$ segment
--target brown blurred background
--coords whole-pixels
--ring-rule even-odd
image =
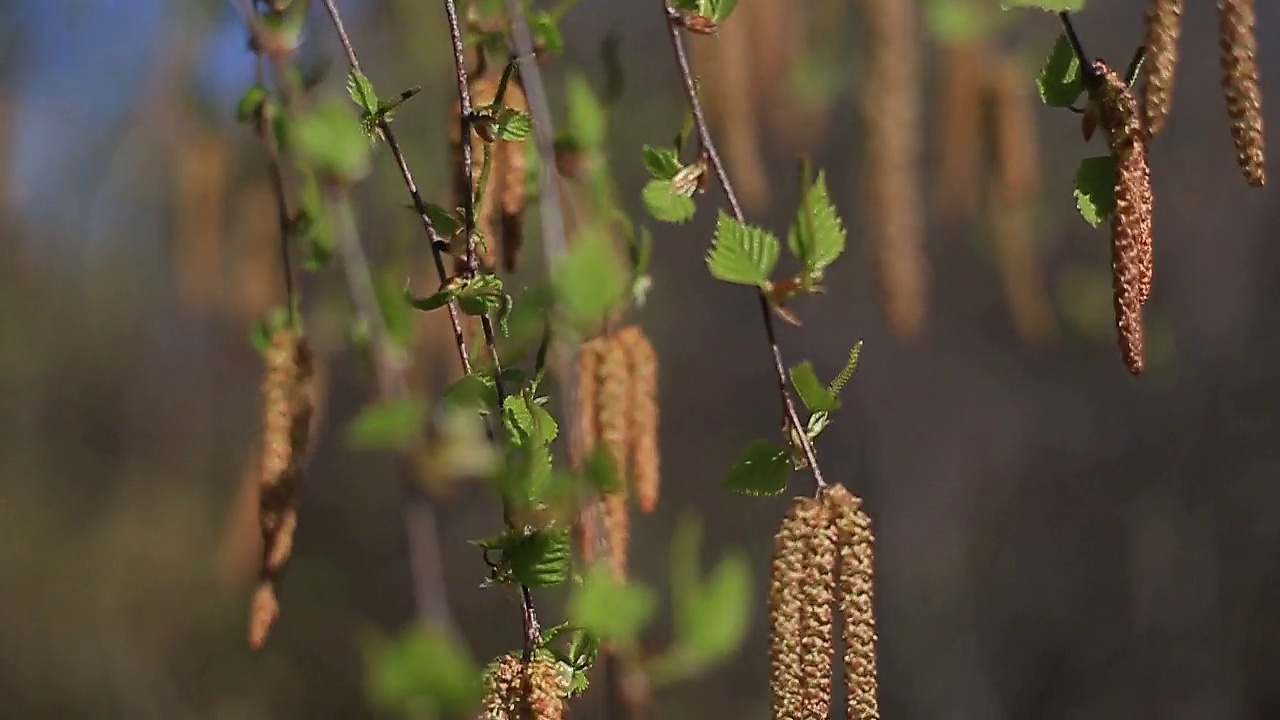
[[[1051,15],[1023,12],[976,44],[955,37],[934,2],[919,10],[922,150],[911,210],[924,220],[927,294],[919,333],[890,332],[865,215],[864,6],[837,0],[746,0],[720,37],[694,39],[717,114],[722,144],[756,221],[782,231],[796,202],[795,158],[808,153],[824,169],[850,231],[850,251],[828,274],[829,292],[798,303],[804,327],[781,330],[785,355],[833,375],[852,341],[867,343],[844,409],[819,443],[827,471],[865,497],[876,524],[882,703],[887,718],[1280,718],[1280,303],[1280,248],[1267,229],[1280,210],[1272,191],[1248,189],[1235,166],[1218,79],[1214,8],[1189,2],[1172,121],[1153,147],[1157,254],[1147,374],[1135,380],[1120,363],[1112,334],[1106,229],[1092,230],[1074,212],[1071,183],[1079,158],[1105,151],[1082,143],[1077,116],[1027,104],[1040,157],[1014,207],[986,175],[947,155],[995,126],[985,120],[967,142],[946,116],[948,86],[1021,62],[1022,93],[1034,96],[1033,74],[1058,30]],[[258,428],[260,361],[246,338],[249,322],[279,300],[271,196],[257,142],[234,118],[235,101],[252,80],[252,58],[231,5],[215,0],[68,0],[60,3],[0,2],[0,213],[0,716],[8,718],[340,718],[373,716],[363,692],[360,635],[371,626],[392,632],[413,617],[395,459],[344,449],[340,429],[373,391],[366,367],[344,347],[340,274],[335,268],[310,279],[313,331],[328,360],[329,397],[319,447],[305,481],[298,548],[281,590],[284,612],[266,651],[251,654],[242,639],[248,577],[238,496]],[[784,501],[732,497],[718,483],[745,442],[777,433],[776,399],[755,305],[745,290],[711,281],[702,259],[715,215],[706,208],[691,224],[654,228],[654,293],[640,317],[661,353],[665,492],[657,513],[637,521],[634,574],[664,588],[669,534],[685,512],[705,518],[710,556],[740,546],[755,560],[756,622],[738,661],[659,697],[659,718],[768,717],[763,580]],[[615,33],[625,78],[609,122],[613,169],[629,209],[640,213],[641,143],[670,143],[684,109],[657,1],[584,0],[565,17],[566,54],[546,68],[556,101],[565,69],[583,69],[599,92],[606,82],[599,47]],[[445,199],[450,70],[440,2],[350,0],[341,4],[368,73],[383,92],[421,83],[425,91],[398,112],[396,126],[428,198]],[[449,498],[441,522],[450,600],[478,658],[519,644],[517,609],[503,592],[478,590],[486,568],[464,539],[494,532],[500,517],[490,495],[469,487]],[[365,241],[384,262],[423,251],[393,165],[380,151],[375,173],[357,192]],[[1093,2],[1077,23],[1088,50],[1122,65],[1141,39],[1143,1]],[[328,91],[342,92],[344,61],[316,6],[301,59]],[[1261,71],[1267,99],[1280,65],[1280,12],[1260,2]],[[988,200],[947,200],[939,177],[968,177]],[[446,377],[453,368],[424,348],[418,371]],[[947,74],[967,51],[971,73]],[[541,275],[536,260],[517,277],[530,282]],[[1015,209],[1024,229],[999,228]]]

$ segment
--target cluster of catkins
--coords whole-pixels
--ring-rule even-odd
[[[626,576],[629,532],[629,500],[632,493],[641,511],[649,513],[657,506],[660,483],[660,459],[658,446],[657,357],[653,347],[640,326],[631,325],[583,343],[579,351],[577,374],[578,422],[575,453],[580,463],[587,452],[599,446],[607,452],[617,473],[617,484],[602,493],[603,527],[607,537],[608,563],[619,578]],[[579,522],[575,525],[585,560],[591,561],[596,543],[588,523]]]
[[[508,654],[500,657],[489,665],[484,674],[482,709],[477,720],[560,720],[567,716],[566,701],[569,690],[568,678],[554,658],[537,653],[527,664],[519,657]]]
[[[1127,367],[1136,375],[1144,369],[1144,341],[1142,309],[1152,290],[1152,197],[1146,143],[1163,129],[1171,104],[1181,22],[1182,0],[1153,0],[1147,14],[1141,101],[1134,97],[1123,78],[1101,61],[1096,61],[1089,88],[1095,116],[1104,129],[1111,153],[1116,162],[1115,209],[1111,222],[1114,300],[1120,348]],[[1260,187],[1266,183],[1260,84],[1256,55],[1255,14],[1253,0],[1218,0],[1222,80],[1237,160],[1249,185]]]
[[[315,403],[313,358],[305,339],[293,329],[283,328],[275,331],[265,355],[266,374],[263,384],[263,419],[262,452],[259,470],[259,524],[263,541],[260,580],[250,603],[249,644],[255,648],[261,648],[280,610],[276,596],[276,582],[292,551],[294,534],[297,526],[297,501],[296,488],[307,452]]]
[[[777,720],[806,720],[829,717],[832,696],[833,630],[833,606],[838,607],[843,621],[844,677],[848,695],[848,720],[878,719],[876,638],[873,604],[873,538],[870,519],[860,500],[839,484],[823,487],[816,497],[795,498],[776,534],[769,593],[772,719]]]

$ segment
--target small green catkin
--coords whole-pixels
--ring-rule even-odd
[[[1256,18],[1253,0],[1218,0],[1222,83],[1232,124],[1231,129],[1238,162],[1248,183],[1261,188],[1265,183],[1265,160],[1261,89],[1256,55],[1257,41],[1255,32]]]
[[[1171,105],[1175,72],[1178,60],[1178,41],[1181,29],[1182,0],[1152,0],[1146,15],[1145,56],[1142,72],[1142,118],[1148,137],[1154,137],[1162,130]]]

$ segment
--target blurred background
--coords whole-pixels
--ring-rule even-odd
[[[888,199],[874,193],[877,97],[868,90],[868,9],[890,0],[745,0],[719,37],[692,39],[723,147],[754,222],[784,231],[797,203],[796,158],[806,154],[823,169],[850,232],[850,251],[827,275],[828,292],[796,303],[803,327],[782,326],[783,353],[832,376],[856,339],[866,344],[843,411],[819,442],[826,471],[865,498],[876,525],[881,701],[886,718],[1278,718],[1280,713],[1280,248],[1269,231],[1280,210],[1273,191],[1248,188],[1235,165],[1217,67],[1216,22],[1210,3],[1188,3],[1172,120],[1150,150],[1156,198],[1156,281],[1148,311],[1148,372],[1134,379],[1120,362],[1112,328],[1107,231],[1082,222],[1071,193],[1077,163],[1106,149],[1082,142],[1079,117],[1038,103],[1033,77],[1059,29],[1052,16],[1030,10],[979,25],[963,2],[927,2],[906,13],[907,49],[888,66],[918,70],[919,85],[888,88],[918,98],[918,160]],[[279,301],[275,211],[259,143],[233,113],[254,72],[239,15],[220,0],[68,0],[49,4],[7,0],[0,3],[0,688],[4,718],[373,718],[364,687],[361,637],[402,628],[414,615],[395,458],[345,449],[340,430],[374,391],[367,367],[345,346],[340,272],[332,268],[312,278],[316,341],[327,360],[325,418],[304,487],[297,549],[280,591],[284,611],[266,651],[251,653],[243,639],[256,538],[244,491],[259,429],[261,360],[247,339],[250,323]],[[740,547],[754,560],[754,627],[737,661],[658,696],[658,718],[768,717],[765,586],[774,530],[787,500],[735,497],[718,486],[742,445],[777,433],[777,402],[756,306],[744,289],[713,282],[703,264],[719,191],[711,190],[694,222],[654,229],[653,295],[639,315],[660,354],[664,495],[656,513],[635,520],[633,575],[664,589],[670,533],[685,513],[704,518],[709,558]],[[623,79],[610,111],[608,150],[625,207],[641,214],[642,143],[670,143],[685,109],[658,2],[583,0],[564,15],[565,53],[544,67],[559,110],[565,71],[582,71],[599,93],[610,78],[600,49],[614,38]],[[447,126],[453,88],[442,4],[407,0],[350,0],[340,3],[367,73],[384,92],[421,84],[424,92],[397,112],[396,129],[428,199],[448,201]],[[478,659],[519,644],[517,607],[506,593],[479,590],[486,568],[467,540],[500,529],[493,495],[467,486],[442,499],[441,536],[450,601]],[[411,262],[426,250],[393,164],[379,151],[373,176],[356,191],[362,235],[381,263]],[[1076,20],[1087,50],[1123,66],[1141,41],[1144,1],[1095,2]],[[346,62],[318,3],[313,2],[300,61],[325,92],[342,93]],[[1262,3],[1259,31],[1265,97],[1280,74],[1280,13]],[[415,369],[428,392],[455,371],[425,340]],[[886,204],[920,224],[919,233],[880,226]],[[521,282],[543,272],[532,252]],[[885,282],[884,256],[900,279]]]

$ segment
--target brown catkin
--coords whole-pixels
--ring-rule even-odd
[[[831,700],[831,669],[833,652],[832,607],[835,596],[836,540],[827,506],[816,498],[798,498],[793,503],[776,534],[770,588],[771,693],[774,720],[828,717]]]
[[[824,502],[816,504],[805,512],[807,531],[803,572],[803,612],[800,631],[803,662],[802,713],[805,718],[827,718],[830,713],[832,689],[833,635],[832,611],[836,590],[837,539],[830,510]]]
[[[633,325],[618,331],[616,339],[624,348],[627,356],[630,379],[628,458],[628,469],[631,481],[630,489],[635,495],[638,506],[642,512],[649,513],[655,509],[660,491],[660,459],[658,443],[659,410],[657,400],[658,366],[654,348],[641,328]]]
[[[291,554],[297,522],[296,484],[308,449],[316,398],[312,356],[305,339],[291,329],[279,329],[273,335],[271,345],[265,353],[266,374],[263,385],[263,426],[262,453],[259,470],[258,516],[263,543],[260,574],[262,581],[251,605],[250,644],[260,648],[279,609],[275,599],[275,582]]]
[[[1260,187],[1265,184],[1265,163],[1261,89],[1256,55],[1257,41],[1255,33],[1256,17],[1253,0],[1218,0],[1222,81],[1232,125],[1231,130],[1238,162],[1249,184]]]
[[[554,659],[539,653],[528,663],[513,655],[503,655],[488,666],[484,675],[482,705],[478,720],[561,720],[567,716],[566,701],[569,689],[567,679]]]
[[[1144,335],[1142,308],[1151,291],[1153,269],[1152,222],[1153,199],[1144,139],[1135,99],[1122,78],[1103,61],[1096,59],[1094,65],[1099,81],[1093,93],[1100,112],[1099,119],[1117,167],[1115,190],[1115,209],[1111,219],[1113,287],[1119,345],[1125,363],[1132,374],[1139,374],[1144,366]]]
[[[1145,55],[1142,70],[1142,117],[1144,126],[1149,137],[1154,137],[1162,130],[1171,105],[1173,88],[1178,57],[1178,40],[1181,29],[1182,0],[1152,0],[1146,16]]]
[[[900,339],[916,338],[922,330],[927,306],[927,258],[925,253],[920,168],[920,61],[918,20],[916,2],[893,0],[862,0],[867,66],[863,79],[861,105],[866,136],[864,182],[868,195],[866,204],[867,222],[879,270],[881,291],[889,327]]]
[[[604,493],[604,527],[608,537],[610,564],[616,576],[623,579],[626,575],[629,533],[628,480],[628,439],[630,435],[630,374],[625,348],[614,335],[603,339],[597,369],[595,414],[598,439],[612,459],[619,485],[615,490]]]
[[[1055,333],[1055,321],[1044,275],[1035,245],[1032,212],[1040,184],[1039,143],[1036,134],[1032,98],[1025,68],[1012,57],[996,59],[988,78],[994,124],[995,186],[989,196],[992,233],[1006,300],[1018,335],[1027,345],[1040,345],[1051,339]]]
[[[940,157],[936,194],[942,214],[951,219],[970,221],[977,216],[980,198],[982,83],[985,73],[983,66],[985,46],[979,41],[945,43],[939,56],[940,92],[939,115],[935,124]]]
[[[805,596],[805,570],[808,553],[807,541],[811,531],[809,520],[818,509],[818,502],[811,498],[795,498],[775,535],[775,547],[772,561],[769,594],[770,625],[771,693],[772,719],[777,720],[802,720],[804,698],[804,651],[802,639]]]
[[[596,338],[582,343],[579,348],[575,370],[576,387],[575,392],[576,411],[573,418],[574,422],[570,437],[570,462],[576,468],[582,468],[589,453],[600,443],[596,412],[599,382],[598,374],[604,339]],[[605,507],[603,501],[591,500],[574,517],[574,539],[582,559],[586,564],[594,561],[599,555],[597,546],[602,539],[598,530],[604,526]]]
[[[848,695],[847,706],[847,720],[878,720],[880,716],[878,705],[878,676],[876,650],[877,638],[874,613],[873,537],[870,518],[862,508],[862,501],[841,485],[831,485],[823,492],[823,500],[832,516],[839,546],[839,566],[837,588],[837,599],[843,622],[845,681]]]

